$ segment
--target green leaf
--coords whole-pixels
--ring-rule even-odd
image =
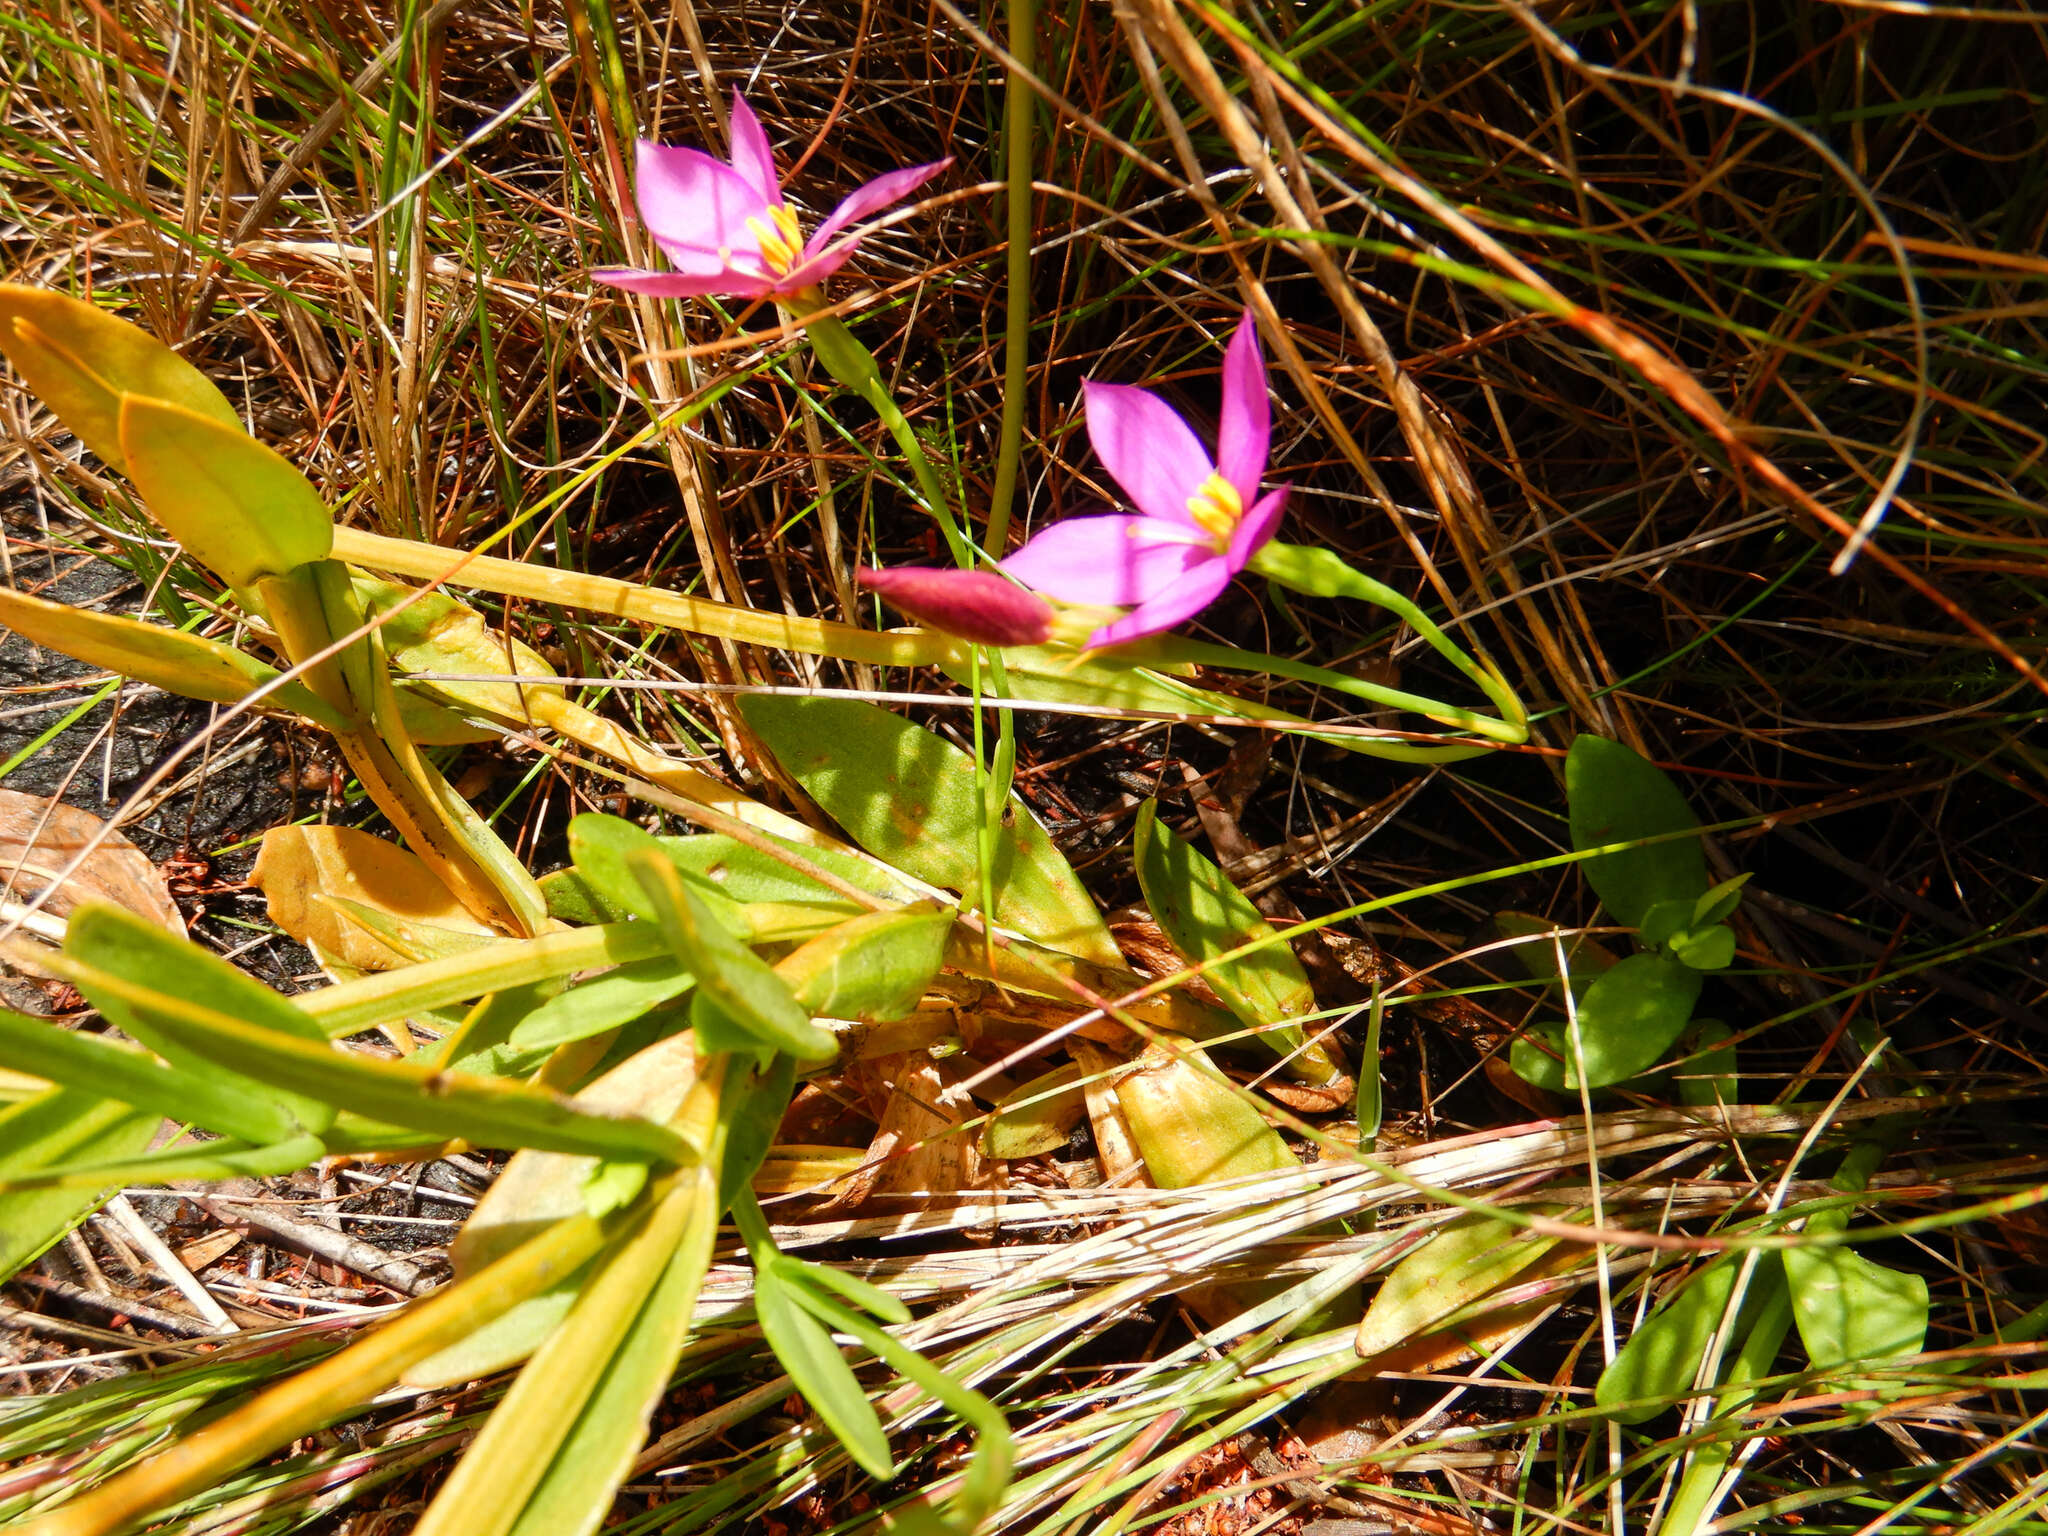
[[[279,676],[277,669],[219,642],[119,614],[101,613],[0,587],[0,622],[36,643],[98,668],[103,668],[185,697],[233,704]],[[277,686],[262,701],[264,708],[297,712],[332,730],[347,729],[347,720],[298,681]]]
[[[790,1275],[791,1262],[778,1256],[756,1272],[755,1312],[765,1338],[794,1385],[857,1464],[874,1479],[886,1480],[894,1475],[894,1466],[879,1416],[828,1330],[805,1308],[803,1286]]]
[[[691,890],[664,852],[654,847],[628,854],[627,863],[669,944],[697,979],[698,997],[768,1047],[787,1052],[802,1061],[825,1061],[837,1056],[836,1039],[814,1023],[781,978],[720,923],[702,897]]]
[[[1811,1362],[1823,1371],[1833,1371],[1850,1362],[1878,1362],[1917,1354],[1923,1349],[1931,1305],[1925,1277],[1884,1267],[1844,1246],[1789,1247],[1781,1254],[1799,1334]]]
[[[1361,1322],[1354,1347],[1360,1356],[1370,1358],[1436,1329],[1473,1304],[1497,1292],[1556,1245],[1558,1238],[1532,1233],[1493,1218],[1470,1215],[1457,1218],[1393,1267],[1375,1294]]]
[[[986,1156],[998,1159],[1017,1159],[1041,1155],[1066,1145],[1074,1129],[1088,1115],[1080,1066],[1070,1061],[1023,1084],[1004,1099],[982,1130],[982,1150]]]
[[[631,867],[634,856],[651,856],[669,864],[693,889],[701,905],[716,914],[725,933],[746,937],[751,930],[742,908],[710,886],[698,887],[693,878],[678,869],[658,838],[623,818],[587,812],[572,819],[569,828],[570,852],[579,874],[586,880],[604,906],[653,922],[661,911]]]
[[[727,1067],[719,1098],[718,1122],[724,1149],[719,1171],[719,1210],[728,1210],[739,1200],[753,1201],[751,1183],[765,1161],[789,1107],[795,1083],[795,1062],[788,1054],[776,1053],[764,1068],[748,1071],[737,1061]]]
[[[1580,850],[1695,829],[1699,822],[1674,784],[1663,772],[1623,744],[1583,734],[1575,739],[1567,757],[1566,783],[1573,848]],[[1604,855],[1583,862],[1585,876],[1617,922],[1636,927],[1657,902],[1676,899],[1692,904],[1708,889],[1704,852],[1698,837],[1676,837],[1671,840]]]
[[[440,1390],[461,1385],[494,1374],[527,1359],[549,1339],[574,1306],[591,1272],[587,1265],[550,1288],[525,1299],[490,1322],[409,1368],[401,1378],[405,1385],[424,1390]]]
[[[732,1055],[748,1063],[755,1069],[765,1069],[778,1053],[775,1047],[733,1015],[709,994],[699,991],[689,1000],[688,1016],[696,1048],[704,1057]]]
[[[331,1123],[336,1106],[440,1139],[462,1138],[487,1146],[529,1147],[623,1159],[689,1162],[690,1146],[666,1128],[632,1116],[614,1119],[588,1113],[571,1100],[527,1087],[330,1048],[318,1026],[284,1000],[222,962],[157,932],[156,937],[185,950],[313,1026],[310,1038],[298,1028],[287,1034],[254,1010],[242,1012],[243,999],[198,989],[153,991],[82,965],[70,969],[75,983],[92,998],[96,988],[115,1006],[93,999],[112,1019],[125,1012],[161,1041],[154,1047],[174,1060],[213,1064],[215,1071],[232,1071],[296,1097],[315,1131]],[[235,1005],[236,1013],[188,999],[196,995]],[[73,917],[71,937],[79,937],[79,917]]]
[[[510,1043],[521,1050],[559,1045],[591,1036],[626,1024],[688,990],[694,983],[694,974],[674,957],[664,956],[624,966],[569,988],[535,1009],[511,1030]]]
[[[1135,1068],[1116,1079],[1114,1092],[1155,1185],[1169,1189],[1300,1167],[1298,1160],[1258,1111],[1247,1092],[1235,1086],[1194,1045],[1149,1045]]]
[[[1678,935],[1671,945],[1674,956],[1685,965],[1699,971],[1713,971],[1725,968],[1735,957],[1737,942],[1734,931],[1722,923]]]
[[[1369,1010],[1367,1031],[1356,1079],[1355,1108],[1359,1150],[1369,1152],[1374,1150],[1384,1117],[1381,1054],[1382,1027],[1385,1009],[1385,993],[1375,984]]]
[[[707,1211],[685,1230],[659,1280],[612,1353],[610,1363],[512,1528],[512,1536],[590,1536],[610,1515],[616,1494],[645,1442],[653,1413],[670,1387],[676,1363],[691,1330],[696,1298],[709,1262],[717,1229],[715,1215]]]
[[[451,1245],[450,1256],[458,1279],[474,1275],[545,1229],[585,1212],[585,1188],[600,1158],[521,1150],[509,1160]],[[572,1308],[588,1271],[526,1300],[488,1327],[411,1366],[403,1378],[408,1385],[424,1388],[450,1387],[495,1372],[526,1358],[548,1338]],[[582,1091],[578,1101],[593,1109],[614,1114],[632,1114],[666,1125],[696,1085],[695,1054],[687,1037],[667,1037],[636,1052]]]
[[[1260,950],[1204,971],[1207,981],[1236,1017],[1248,1026],[1268,1032],[1267,1044],[1283,1055],[1298,1050],[1303,1042],[1300,1026],[1289,1021],[1315,1011],[1316,1002],[1306,973],[1290,946],[1273,938],[1277,931],[1213,863],[1157,819],[1157,801],[1149,801],[1139,808],[1135,831],[1135,867],[1146,902],[1172,946],[1186,960],[1202,964],[1252,941],[1266,941]]]
[[[1684,1030],[1701,987],[1700,973],[1662,955],[1636,954],[1621,961],[1591,984],[1576,1010],[1586,1085],[1596,1089],[1632,1078],[1655,1064]],[[1536,1025],[1512,1044],[1510,1065],[1524,1080],[1555,1093],[1580,1087],[1579,1060],[1574,1056],[1564,1021]]]
[[[862,910],[844,895],[813,880],[770,854],[721,834],[661,837],[657,840],[684,873],[705,887],[741,904],[766,902],[815,905],[852,912]],[[767,843],[784,848],[854,886],[893,901],[915,900],[918,893],[900,879],[892,879],[879,865],[839,848],[798,845],[764,831],[756,834]]]
[[[740,710],[780,763],[862,848],[920,880],[969,895],[979,889],[980,788],[972,759],[941,738],[875,705],[850,699],[753,695],[739,699]],[[1100,914],[1072,869],[1023,802],[1010,796],[996,844],[996,921],[1052,947],[1106,965],[1121,966],[1122,958]]]
[[[276,1096],[246,1091],[249,1087],[208,1068],[192,1070],[167,1065],[143,1051],[112,1039],[0,1010],[0,1057],[10,1067],[203,1127],[218,1134],[257,1144],[283,1140],[298,1131],[298,1123]]]
[[[1595,1402],[1624,1424],[1639,1424],[1658,1415],[1675,1400],[1692,1392],[1702,1362],[1717,1333],[1727,1324],[1726,1356],[1732,1358],[1735,1346],[1746,1336],[1754,1316],[1786,1282],[1775,1255],[1763,1254],[1750,1277],[1739,1313],[1730,1319],[1729,1307],[1745,1256],[1726,1252],[1701,1265],[1672,1298],[1640,1323],[1596,1383]]]
[[[282,1119],[275,1129],[246,1140],[273,1141],[297,1127],[317,1133],[332,1123],[334,1110],[319,1098],[267,1086],[255,1074],[242,1074],[234,1058],[205,1053],[188,1045],[187,1034],[216,1020],[325,1046],[325,1031],[298,1007],[231,964],[122,908],[99,902],[84,904],[70,919],[62,956],[49,967],[64,975],[115,1025],[179,1068],[214,1079],[217,1091],[246,1093],[255,1104],[269,1104]]]
[[[1693,914],[1699,903],[1691,900],[1659,900],[1644,914],[1638,927],[1638,938],[1645,947],[1661,947],[1685,935],[1693,920]]]
[[[110,1160],[131,1157],[147,1146],[163,1120],[159,1112],[140,1110],[74,1087],[58,1086],[0,1110],[0,1186],[12,1179],[37,1174],[88,1154]],[[100,1203],[120,1182],[111,1179],[92,1190],[58,1188],[0,1194],[0,1278],[9,1277],[39,1255]]]
[[[299,1171],[335,1150],[329,1137],[300,1134],[269,1145],[251,1146],[231,1137],[198,1143],[187,1142],[154,1152],[111,1157],[96,1144],[88,1156],[55,1164],[36,1172],[0,1175],[0,1189],[11,1191],[53,1189],[102,1191],[129,1184],[158,1184],[187,1179],[212,1181],[278,1176]],[[148,1116],[152,1128],[162,1122],[153,1112]]]
[[[501,1536],[510,1531],[560,1533],[592,1531],[609,1511],[609,1493],[622,1478],[645,1435],[646,1417],[668,1382],[716,1232],[712,1169],[686,1167],[642,1205],[643,1215],[600,1259],[566,1319],[547,1338],[500,1401],[415,1528],[416,1536]]]
[[[166,402],[240,432],[240,418],[224,395],[202,373],[144,330],[67,294],[0,283],[0,345],[30,387],[101,460],[116,470],[126,470],[118,420],[123,394]]]
[[[927,902],[896,910],[870,913],[849,920],[813,938],[773,967],[811,1016],[875,1023],[897,1020],[912,1013],[941,968],[956,911]]]
[[[1725,921],[1740,905],[1742,889],[1751,878],[1749,873],[1741,873],[1713,886],[1697,900],[1689,927],[1696,929],[1708,925]]]
[[[120,431],[128,469],[154,518],[203,565],[238,590],[247,590],[263,577],[278,576],[328,558],[332,548],[333,516],[310,483],[293,465],[242,430],[176,405],[128,395],[121,406]]]
[[[795,1267],[793,1276],[816,1297],[829,1291],[888,1324],[899,1325],[910,1322],[913,1314],[908,1306],[897,1297],[878,1286],[830,1265],[793,1260],[787,1261]]]
[[[595,926],[622,923],[634,915],[629,909],[604,893],[582,872],[572,867],[554,871],[540,877],[537,883],[546,903],[549,917],[577,926]]]

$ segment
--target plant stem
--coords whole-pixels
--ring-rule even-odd
[[[863,396],[890,431],[910,468],[929,511],[938,523],[954,562],[964,569],[973,566],[973,551],[961,532],[950,501],[918,437],[892,396],[871,352],[857,340],[840,320],[818,309],[813,299],[810,307],[791,311],[806,331],[818,359],[839,383]]]
[[[20,1530],[20,1536],[105,1536],[216,1485],[237,1469],[346,1415],[394,1384],[406,1369],[465,1336],[568,1275],[596,1253],[616,1226],[581,1215],[561,1221],[473,1276],[414,1305],[349,1348],[266,1391],[245,1406]]]
[[[334,558],[367,568],[435,583],[441,582],[637,620],[641,622],[747,643],[880,665],[910,667],[933,664],[951,653],[958,642],[935,632],[884,634],[826,620],[807,619],[748,609],[610,578],[589,575],[338,527],[335,534]]]
[[[1008,48],[1015,65],[1006,80],[1004,132],[1007,184],[1005,194],[1006,240],[1005,380],[997,464],[983,543],[986,550],[998,560],[1003,556],[1020,465],[1027,380],[1032,284],[1032,133],[1035,110],[1034,92],[1024,76],[1035,66],[1037,0],[1010,0]]]

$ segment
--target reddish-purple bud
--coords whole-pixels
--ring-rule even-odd
[[[855,580],[919,623],[966,640],[996,646],[1036,645],[1045,641],[1051,634],[1053,610],[1045,600],[991,572],[923,567],[858,568]]]

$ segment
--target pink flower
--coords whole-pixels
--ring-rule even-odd
[[[1278,528],[1289,487],[1258,495],[1271,443],[1264,365],[1254,321],[1247,310],[1228,347],[1224,361],[1217,456],[1213,461],[1184,418],[1160,397],[1140,388],[1087,381],[1084,385],[1086,424],[1096,454],[1137,512],[1067,519],[1050,526],[1002,563],[1005,570],[1036,589],[1068,603],[1132,607],[1132,612],[1095,630],[1087,642],[1094,649],[1162,632],[1195,615],[1217,598]]]
[[[939,631],[982,644],[998,646],[1036,645],[1045,641],[1051,633],[1053,612],[1043,599],[991,572],[909,566],[882,569],[859,568],[855,579],[915,620]]]
[[[617,268],[599,269],[594,276],[617,287],[660,296],[723,295],[748,299],[794,293],[821,283],[849,259],[860,242],[857,235],[834,240],[844,228],[899,201],[951,164],[951,159],[891,171],[854,190],[806,241],[780,189],[767,137],[742,97],[735,91],[731,115],[732,160],[729,164],[697,149],[639,141],[636,164],[636,196],[642,221],[676,270],[667,272]]]

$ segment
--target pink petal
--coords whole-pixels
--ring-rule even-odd
[[[780,204],[782,200],[771,148],[755,114],[736,89],[733,94],[730,124],[732,167],[767,204]]]
[[[1193,542],[1180,527],[1140,516],[1109,515],[1066,519],[1051,525],[1002,562],[1003,569],[1032,587],[1067,602],[1121,606],[1142,603],[1184,575],[1194,564],[1219,558],[1207,541]]]
[[[1265,474],[1270,450],[1270,420],[1265,369],[1255,321],[1247,309],[1227,349],[1223,367],[1217,462],[1218,472],[1234,486],[1247,506],[1257,497],[1259,483]]]
[[[1233,573],[1243,570],[1260,548],[1273,537],[1284,514],[1290,486],[1283,485],[1252,504],[1234,532],[1226,558],[1229,568]]]
[[[1092,446],[1105,467],[1140,513],[1192,527],[1187,503],[1214,468],[1205,450],[1180,414],[1155,394],[1140,388],[1087,381],[1084,386],[1086,420]]]
[[[818,285],[843,266],[859,247],[860,239],[856,236],[843,240],[830,249],[803,259],[787,274],[776,283],[776,291],[790,293]]]
[[[840,230],[902,200],[918,187],[950,166],[952,157],[938,161],[891,171],[866,183],[847,196],[816,230],[805,247],[806,257],[820,254]]]
[[[664,297],[719,295],[746,298],[763,297],[775,290],[769,279],[755,274],[729,269],[698,273],[675,273],[623,268],[595,269],[592,274],[596,279],[624,290]]]
[[[991,572],[923,567],[857,568],[856,580],[917,621],[930,627],[974,642],[999,646],[1042,644],[1051,632],[1052,610],[1044,600]]]
[[[758,238],[746,227],[748,218],[765,219],[771,205],[741,174],[729,165],[693,148],[664,146],[643,139],[639,145],[636,166],[636,193],[642,220],[658,242],[682,270],[704,272],[729,265],[736,256],[743,268],[760,268]]]
[[[1088,647],[1096,649],[1164,632],[1203,610],[1229,587],[1233,574],[1224,558],[1212,554],[1126,616],[1096,630],[1089,638]]]

